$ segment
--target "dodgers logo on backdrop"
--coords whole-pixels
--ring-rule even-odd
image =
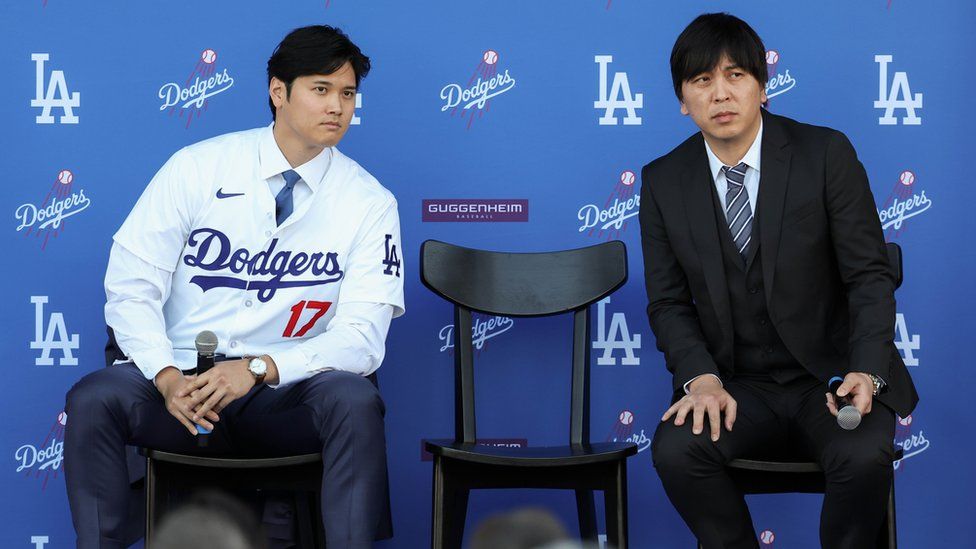
[[[204,293],[215,288],[231,288],[249,291],[256,290],[258,301],[269,302],[279,289],[316,286],[340,281],[345,274],[339,265],[338,252],[295,253],[289,250],[276,250],[278,239],[273,239],[266,249],[253,253],[245,248],[233,249],[229,237],[219,230],[208,228],[200,228],[191,232],[187,240],[187,249],[192,250],[183,257],[183,264],[206,271],[229,271],[235,274],[246,272],[252,275],[272,275],[268,280],[255,280],[241,279],[223,275],[194,275],[189,283],[198,285]],[[318,278],[308,280],[285,280],[285,277],[299,277],[308,273]]]
[[[594,101],[594,109],[605,111],[599,119],[599,125],[618,125],[618,119],[615,114],[618,109],[623,109],[626,113],[623,119],[623,125],[642,125],[642,119],[637,114],[637,109],[643,108],[643,93],[632,93],[627,72],[614,72],[612,84],[608,83],[608,65],[613,62],[613,55],[595,55],[594,60],[599,66],[599,94],[598,99]]]
[[[908,331],[906,319],[904,313],[896,313],[895,330],[895,337],[894,342],[896,347],[901,353],[906,366],[919,366],[919,359],[915,357],[914,352],[920,350],[920,335],[916,334],[912,334]]]
[[[879,125],[898,125],[898,120],[895,116],[895,110],[905,110],[905,116],[901,118],[901,123],[905,125],[921,125],[922,119],[916,114],[916,109],[921,109],[923,105],[922,93],[912,93],[909,83],[907,72],[903,71],[896,71],[890,83],[888,79],[888,65],[893,62],[893,55],[875,55],[875,62],[879,64],[879,97],[874,103],[875,109],[885,109],[884,113],[879,119]]]
[[[40,204],[25,203],[17,207],[14,216],[18,223],[17,232],[24,231],[25,236],[41,239],[41,250],[45,249],[51,237],[56,237],[63,232],[65,225],[65,219],[86,210],[92,204],[83,189],[74,190],[73,186],[74,174],[69,170],[65,169],[60,171],[47,194]]]
[[[628,219],[639,214],[640,196],[635,190],[636,174],[630,170],[623,170],[613,190],[602,204],[586,204],[578,210],[577,216],[580,223],[579,232],[597,238],[609,240],[618,238],[627,229]]]
[[[59,312],[52,312],[45,316],[44,306],[49,300],[49,296],[31,296],[30,300],[35,306],[35,338],[30,343],[30,349],[42,351],[40,357],[35,359],[35,365],[42,366],[55,365],[55,359],[51,356],[52,350],[60,350],[63,356],[56,364],[63,366],[78,366],[78,360],[73,354],[73,350],[78,350],[80,337],[77,333],[69,335],[63,313]],[[47,323],[45,330],[45,319]]]
[[[764,529],[759,535],[759,538],[761,543],[764,548],[768,547],[770,548],[772,547],[776,537],[773,531],[768,529]]]
[[[898,181],[891,192],[878,210],[878,214],[885,235],[885,239],[888,243],[901,235],[906,220],[921,214],[930,209],[932,203],[923,190],[916,192],[915,185],[917,178],[915,172],[905,170],[900,173]]]
[[[452,117],[457,114],[461,120],[467,119],[466,128],[470,129],[475,119],[483,117],[490,109],[490,100],[512,90],[516,84],[515,78],[511,76],[507,69],[500,73],[498,65],[500,58],[499,53],[490,49],[483,52],[481,60],[466,83],[449,83],[440,90],[440,97],[444,102],[441,108],[442,112],[449,110]]]
[[[768,100],[779,95],[786,93],[795,87],[796,81],[790,73],[789,67],[784,69],[780,67],[780,62],[781,58],[779,52],[775,50],[768,50],[766,53],[766,59],[769,79],[765,86],[765,91]]]
[[[24,444],[17,448],[13,457],[17,464],[15,472],[20,473],[26,471],[26,477],[43,478],[42,485],[42,490],[46,489],[49,479],[58,477],[63,460],[64,433],[68,415],[62,410],[57,416],[48,433],[39,445],[29,444]]]
[[[651,440],[646,434],[644,429],[642,428],[639,433],[635,433],[633,424],[635,418],[633,413],[629,410],[624,409],[620,412],[607,437],[607,442],[632,442],[636,444],[639,452],[642,452],[650,448]]]
[[[631,334],[628,327],[626,317],[623,312],[612,313],[609,326],[606,325],[606,309],[612,299],[608,297],[598,302],[598,329],[597,340],[593,342],[593,349],[600,349],[604,352],[597,359],[597,365],[617,365],[617,359],[614,355],[614,351],[622,351],[623,355],[620,359],[620,365],[640,365],[640,359],[635,354],[635,350],[639,350],[641,346],[641,335],[637,333]]]
[[[185,118],[185,128],[189,128],[191,121],[195,118],[200,118],[209,105],[209,99],[230,89],[234,83],[234,79],[225,68],[219,72],[216,65],[217,53],[211,49],[204,49],[193,70],[183,83],[171,82],[162,85],[157,95],[162,102],[159,111],[169,110],[170,117],[177,112],[179,118]]]
[[[489,316],[476,313],[472,315],[472,345],[476,350],[481,351],[488,340],[498,336],[510,330],[514,325],[514,320],[508,317],[500,316]],[[454,349],[454,324],[448,324],[439,331],[438,336],[441,343],[440,352]]]
[[[922,429],[915,430],[913,416],[910,415],[904,418],[897,417],[895,432],[894,444],[896,448],[900,448],[903,452],[903,458],[893,463],[894,469],[898,472],[904,461],[917,455],[929,449],[930,443],[925,436]]]
[[[527,222],[529,215],[529,203],[527,199],[422,199],[422,222]]]
[[[45,62],[50,60],[50,53],[31,53],[31,60],[35,62],[36,76],[36,95],[31,101],[31,107],[41,108],[41,113],[35,117],[35,124],[55,124],[55,119],[52,113],[52,109],[57,108],[62,110],[62,114],[58,119],[58,123],[65,124],[79,124],[79,118],[72,109],[80,107],[80,93],[76,91],[69,91],[64,71],[60,70],[51,70],[49,80],[45,83]]]

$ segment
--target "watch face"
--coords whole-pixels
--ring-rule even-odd
[[[259,358],[254,358],[249,364],[249,369],[253,374],[258,376],[265,375],[267,370],[267,366],[266,362]]]

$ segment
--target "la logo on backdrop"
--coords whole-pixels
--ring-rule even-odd
[[[500,57],[497,51],[489,49],[483,52],[482,58],[465,84],[455,83],[450,83],[441,88],[440,97],[444,102],[441,108],[442,112],[449,111],[451,117],[456,116],[466,122],[466,129],[470,129],[475,119],[483,117],[490,109],[492,99],[510,91],[515,87],[516,82],[507,69],[500,73],[499,63]]]
[[[46,249],[50,239],[58,236],[64,231],[66,224],[66,219],[85,210],[91,205],[91,201],[85,194],[84,189],[74,187],[74,175],[72,171],[65,169],[59,171],[47,194],[39,204],[27,203],[22,204],[15,209],[14,216],[17,222],[16,232],[23,232],[25,236],[34,238],[39,241],[42,250]]]
[[[45,490],[50,479],[58,478],[63,460],[64,433],[67,420],[66,412],[60,411],[45,437],[39,445],[25,444],[18,447],[13,457],[17,465],[15,469],[15,473],[24,473],[27,478],[42,479],[41,489]]]
[[[52,56],[48,53],[31,53],[31,60],[35,63],[36,75],[36,93],[30,104],[34,108],[40,108],[42,112],[35,117],[35,124],[79,124],[79,116],[75,114],[74,109],[80,107],[80,92],[69,90],[64,71],[60,70],[50,70],[50,80],[45,81],[45,63],[49,61]],[[56,108],[63,110],[61,116],[55,118],[51,112]]]
[[[609,66],[613,61],[613,55],[595,55],[594,62],[598,64],[598,75],[599,93],[598,98],[594,102],[595,109],[604,111],[598,121],[599,125],[618,125],[617,110],[624,110],[623,125],[642,125],[642,118],[637,114],[637,110],[643,108],[643,93],[632,93],[629,80],[628,73],[621,71],[613,73],[612,84],[609,80]]]
[[[905,110],[905,116],[900,119],[903,125],[922,125],[922,118],[917,115],[916,109],[920,110],[923,105],[923,93],[912,93],[909,83],[907,71],[896,71],[889,83],[888,76],[888,67],[894,60],[893,55],[883,55],[879,54],[874,57],[875,62],[879,64],[879,97],[874,102],[874,109],[884,109],[884,114],[879,118],[878,125],[899,125],[899,119],[895,115],[895,110]]]
[[[200,118],[209,106],[209,99],[230,89],[234,83],[234,79],[225,68],[219,72],[217,66],[217,53],[212,49],[206,49],[201,52],[200,57],[190,74],[183,83],[171,82],[164,84],[159,89],[158,96],[162,103],[159,110],[163,111],[168,109],[171,117],[178,112],[178,118],[185,119],[185,128],[189,128],[191,121],[195,118]]]
[[[577,217],[581,224],[579,228],[580,233],[603,240],[608,240],[618,239],[627,228],[628,220],[639,214],[640,196],[635,190],[636,174],[630,170],[624,170],[620,175],[612,191],[603,202],[602,206],[598,204],[586,204],[578,210]]]

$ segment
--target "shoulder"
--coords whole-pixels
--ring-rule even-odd
[[[248,155],[248,158],[253,158],[254,152],[260,140],[260,136],[265,127],[223,134],[189,145],[178,151],[174,157],[179,156],[182,161],[199,163],[214,162],[231,159],[236,159],[236,155]]]
[[[812,152],[824,152],[829,148],[838,146],[851,147],[849,139],[840,131],[829,127],[800,122],[785,116],[772,114],[767,111],[764,115],[764,122],[770,130],[781,133],[789,143],[802,150],[806,149]]]
[[[354,203],[365,207],[370,210],[380,209],[384,210],[396,206],[396,197],[371,174],[357,162],[342,153],[337,149],[333,149],[335,153],[333,158],[334,166],[342,179],[339,185],[340,192],[347,197]]]
[[[672,181],[677,182],[677,177],[688,167],[691,162],[698,160],[704,155],[704,141],[700,131],[696,133],[667,153],[655,159],[644,166],[642,170],[642,188],[649,188],[652,181],[655,185]]]

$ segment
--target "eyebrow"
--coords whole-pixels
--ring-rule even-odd
[[[333,82],[328,80],[320,79],[321,80],[316,80],[311,83],[316,85],[325,84],[323,85],[333,86],[334,84]],[[343,89],[354,91],[357,89],[356,86],[348,86]]]

